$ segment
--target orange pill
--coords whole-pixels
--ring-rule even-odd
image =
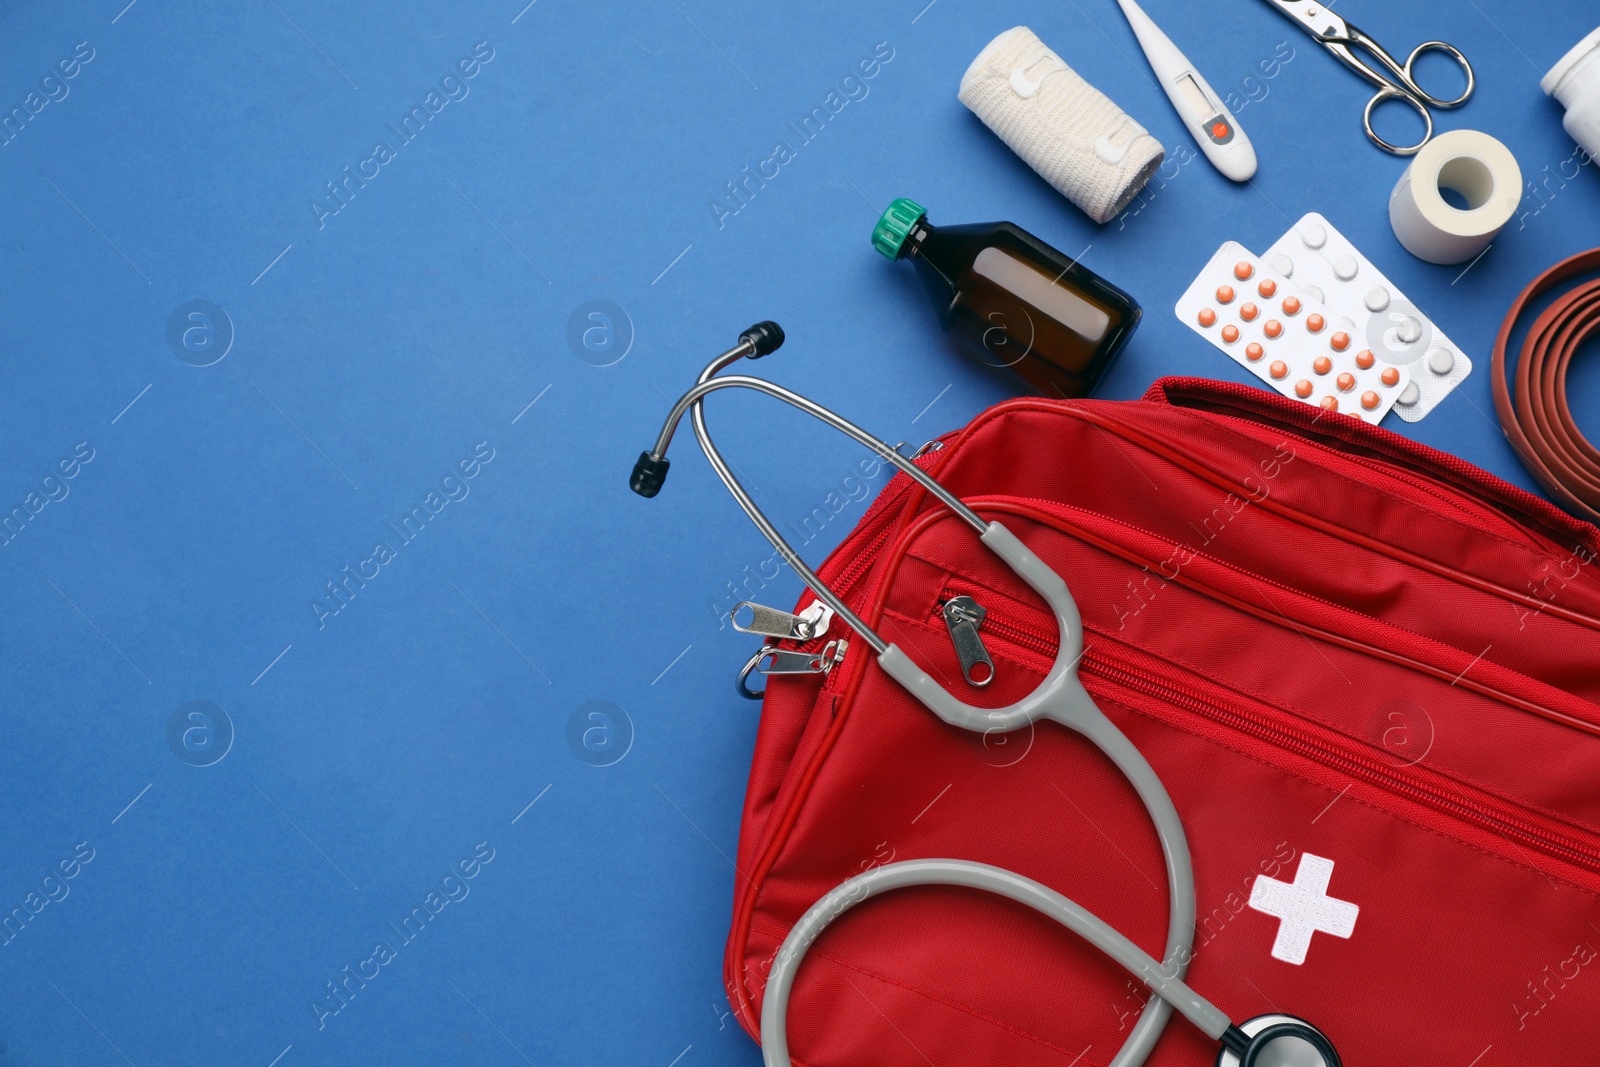
[[[1225,343],[1231,344],[1237,341],[1240,335],[1238,328],[1231,324],[1222,327],[1221,336]]]
[[[1245,354],[1251,362],[1259,361],[1264,355],[1264,347],[1258,343],[1253,342],[1248,344],[1245,350]]]
[[[1283,331],[1282,324],[1276,320],[1268,320],[1263,327],[1264,334],[1270,339],[1275,339],[1281,335]]]
[[[1269,372],[1272,378],[1276,380],[1280,380],[1286,377],[1288,373],[1288,366],[1282,361],[1274,361],[1269,368]]]
[[[1384,385],[1391,386],[1397,385],[1400,379],[1400,374],[1397,368],[1391,367],[1387,367],[1381,373],[1381,380]]]
[[[1226,285],[1222,285],[1217,290],[1215,295],[1218,302],[1222,304],[1229,304],[1235,299],[1235,291],[1232,286]]]
[[[1282,309],[1285,315],[1292,316],[1298,314],[1302,307],[1302,302],[1296,297],[1290,296],[1285,298],[1282,304]]]
[[[1369,369],[1374,365],[1375,359],[1374,354],[1369,350],[1363,350],[1354,357],[1357,365],[1360,369]]]
[[[1331,371],[1332,367],[1332,360],[1325,356],[1318,356],[1313,363],[1313,368],[1318,375],[1325,375]]]
[[[1348,334],[1341,331],[1333,334],[1330,339],[1330,345],[1335,351],[1342,352],[1346,350],[1350,343],[1350,338]]]
[[[1241,261],[1235,265],[1233,272],[1236,279],[1243,281],[1249,279],[1254,273],[1254,268],[1249,262]]]
[[[1258,307],[1254,303],[1246,302],[1239,307],[1239,314],[1242,319],[1247,322],[1254,321],[1257,317],[1259,313]]]
[[[1338,411],[1338,402],[1336,398],[1330,395],[1323,398],[1321,402],[1321,407],[1329,411]]]
[[[1203,308],[1198,315],[1198,320],[1201,326],[1208,328],[1215,324],[1217,317],[1215,311],[1209,308]]]
[[[1325,327],[1326,323],[1325,319],[1319,314],[1311,314],[1306,321],[1307,328],[1314,333],[1319,332]]]
[[[1349,392],[1356,386],[1356,381],[1355,376],[1347,372],[1340,374],[1336,380],[1337,387],[1343,392]]]
[[[1362,407],[1368,410],[1373,410],[1380,404],[1380,396],[1376,392],[1370,391],[1362,393],[1361,400]]]
[[[1307,399],[1312,395],[1313,389],[1312,383],[1309,380],[1303,379],[1296,383],[1295,388],[1296,395],[1303,399]]]
[[[1270,298],[1277,292],[1277,286],[1275,281],[1271,279],[1262,279],[1258,286],[1258,293],[1263,298]]]

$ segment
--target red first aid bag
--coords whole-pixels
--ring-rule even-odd
[[[1600,538],[1594,528],[1462,461],[1363,423],[1243,386],[1169,377],[1136,402],[1016,400],[991,409],[918,462],[986,519],[998,519],[1068,582],[1086,625],[1081,681],[1162,778],[1188,830],[1199,910],[1188,983],[1237,1021],[1277,1011],[1306,1018],[1330,1037],[1347,1064],[1457,1067],[1600,1062]],[[1169,895],[1156,833],[1132,787],[1092,744],[1053,723],[988,737],[946,725],[881,671],[864,640],[829,675],[769,678],[743,816],[725,979],[742,1024],[757,1034],[765,979],[784,936],[809,906],[843,879],[889,861],[934,857],[984,861],[1040,881],[1098,914],[1158,959],[1164,951]],[[1118,1051],[1149,992],[1077,936],[1017,904],[972,890],[926,886],[879,896],[839,917],[810,949],[793,990],[788,1022],[793,1061],[810,1067],[1101,1066]],[[959,520],[900,475],[819,573],[862,618],[970,704],[998,708],[1031,692],[1053,661],[1058,635],[1045,604]],[[986,611],[978,632],[996,666],[986,689],[967,685],[939,608],[953,596],[972,596]],[[1213,1065],[1218,1046],[1175,1015],[1149,1063],[1157,1067]]]

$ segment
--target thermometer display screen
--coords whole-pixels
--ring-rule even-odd
[[[1191,111],[1196,122],[1208,117],[1214,113],[1214,108],[1191,75],[1185,74],[1177,80],[1176,85],[1181,95]]]

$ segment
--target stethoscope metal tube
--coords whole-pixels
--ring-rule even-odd
[[[796,393],[759,378],[717,374],[741,358],[757,358],[778,348],[784,337],[775,323],[761,323],[742,334],[738,345],[715,358],[670,410],[653,449],[640,453],[629,486],[644,497],[657,495],[670,465],[665,455],[683,415],[691,413],[696,436],[714,469],[745,512],[812,591],[875,650],[880,668],[947,724],[982,733],[1005,732],[1050,718],[1085,736],[1106,754],[1134,787],[1156,827],[1167,870],[1170,898],[1166,967],[1180,984],[1192,952],[1196,906],[1191,863],[1182,823],[1159,778],[1135,746],[1102,714],[1076,676],[1084,649],[1081,619],[1069,589],[1060,576],[999,522],[986,522],[907,457],[842,417]],[[703,397],[724,388],[747,388],[773,396],[839,430],[906,474],[973,528],[981,540],[1046,601],[1055,617],[1060,636],[1056,662],[1033,692],[1010,706],[978,709],[957,698],[851,611],[801,559],[754,502],[710,440],[702,410]],[[1173,1008],[1168,999],[1157,999],[1146,1008],[1109,1067],[1137,1067],[1149,1056]],[[1250,1037],[1227,1028],[1215,1035],[1241,1055],[1243,1067],[1255,1067]],[[944,885],[933,870],[909,868],[896,885],[911,885],[919,872]],[[1253,1040],[1263,1045],[1285,1035],[1276,1030],[1273,1037]],[[1117,939],[1122,935],[1093,919]]]
[[[759,358],[780,346],[784,336],[774,323],[761,323],[741,335],[741,344],[717,357],[702,373],[696,385],[681,396],[670,411],[653,448],[639,455],[629,486],[642,496],[653,497],[658,493],[671,465],[665,454],[684,415],[692,410],[696,436],[714,469],[746,514],[812,591],[881,655],[890,644],[838,599],[796,552],[755,503],[710,441],[700,403],[704,396],[724,388],[748,388],[775,397],[841,431],[911,477],[982,535],[990,526],[914,463],[885,443],[835,413],[798,394],[763,379],[738,375],[715,377],[718,371],[741,358]],[[770,327],[759,341],[750,335]]]

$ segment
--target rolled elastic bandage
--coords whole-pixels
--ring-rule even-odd
[[[1020,25],[994,38],[970,65],[961,81],[959,99],[1045,180],[1097,222],[1104,223],[1117,215],[1144,187],[1164,159],[1164,147],[1120,107],[1077,74],[1030,29]]]

